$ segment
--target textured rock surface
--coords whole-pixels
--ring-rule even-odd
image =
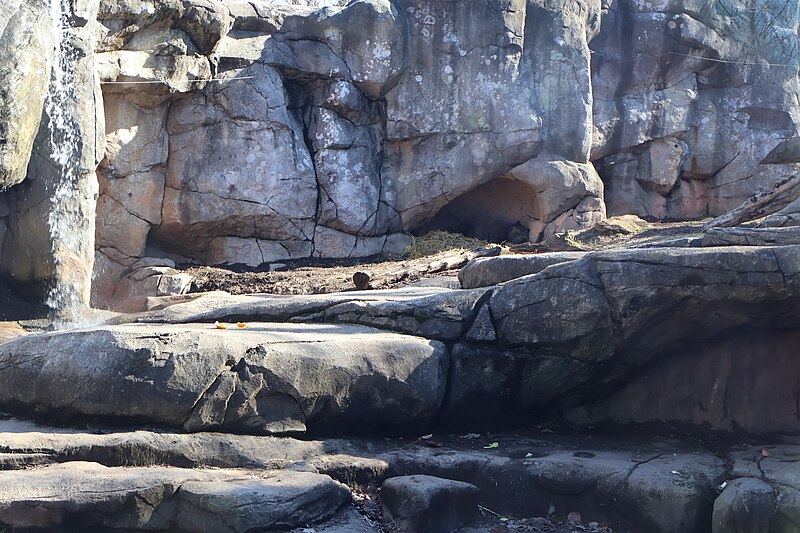
[[[468,289],[480,287],[487,287],[528,275],[537,273],[552,265],[579,259],[586,254],[582,252],[554,252],[531,255],[509,255],[492,258],[479,258],[472,261],[459,271],[459,280],[463,288]]]
[[[475,486],[467,483],[423,475],[393,477],[384,482],[381,489],[381,500],[385,513],[401,531],[412,533],[431,533],[436,532],[449,533],[466,524],[475,520],[478,516],[478,497],[479,489]]]
[[[709,231],[703,236],[702,246],[728,246],[732,245],[753,246],[780,246],[800,244],[800,227],[779,227],[761,228],[736,227],[732,228],[715,228]]]
[[[182,323],[244,320],[285,321],[293,318],[311,317],[339,304],[362,302],[388,303],[422,299],[432,296],[452,294],[450,290],[435,287],[415,288],[408,287],[404,289],[368,291],[357,291],[329,294],[297,296],[273,295],[232,295],[222,292],[200,294],[190,301],[169,306],[164,309],[142,316],[139,320],[146,322]]]
[[[770,522],[774,515],[776,504],[776,496],[771,486],[763,481],[751,478],[742,478],[729,483],[714,503],[713,526],[713,533],[737,533],[741,532],[758,533],[768,533],[770,529]]]
[[[791,531],[800,527],[800,486],[797,465],[798,446],[787,440],[785,444],[777,443],[773,445],[745,446],[732,452],[730,458],[732,466],[730,476],[733,481],[728,484],[714,505],[714,533],[725,531],[761,531],[770,532]]]
[[[737,2],[666,1],[654,3],[641,0],[613,2],[603,14],[600,35],[592,42],[593,58],[594,119],[593,158],[606,184],[606,198],[610,214],[632,213],[652,218],[687,218],[718,215],[739,205],[748,195],[789,175],[793,169],[779,166],[759,167],[761,160],[786,137],[797,136],[797,56],[798,11],[796,1],[767,1],[753,12]]]
[[[572,511],[580,512],[585,523],[611,521],[615,530],[663,533],[709,533],[716,488],[727,476],[723,458],[736,466],[731,475],[749,478],[748,468],[756,469],[752,449],[718,457],[701,447],[678,440],[653,437],[615,438],[533,432],[494,435],[498,448],[486,449],[483,437],[435,435],[444,447],[432,447],[410,440],[377,439],[373,440],[300,440],[289,438],[210,434],[162,434],[145,431],[127,432],[85,432],[50,428],[12,421],[0,421],[0,433],[6,452],[0,456],[3,468],[18,468],[33,459],[44,465],[73,460],[99,462],[108,466],[170,464],[181,468],[135,468],[132,472],[166,472],[166,476],[180,477],[227,476],[230,470],[198,471],[184,470],[189,466],[243,467],[257,470],[238,471],[236,480],[262,478],[270,485],[278,469],[280,479],[287,481],[303,476],[305,490],[321,486],[336,497],[340,489],[324,475],[297,471],[318,471],[343,482],[378,483],[391,476],[428,475],[470,483],[481,489],[480,503],[495,511],[512,516],[543,516],[550,513],[562,520]],[[344,514],[325,525],[313,526],[317,531],[348,532],[378,531]],[[768,469],[771,478],[786,484],[797,468],[789,455],[780,455],[777,447],[771,447],[785,472],[780,480]],[[331,514],[342,500],[320,497],[316,502],[333,501],[328,508]],[[114,468],[105,470],[120,477],[127,469]],[[42,476],[38,468],[25,475]],[[296,485],[283,488],[289,493]]]
[[[50,74],[55,36],[46,2],[42,0],[27,1],[12,0],[0,6],[0,78],[4,79],[0,93],[0,191],[22,182],[25,177],[35,136],[40,124]]]
[[[302,433],[306,431],[394,431],[423,426],[432,420],[443,398],[448,359],[443,346],[436,342],[364,328],[279,324],[252,324],[246,329],[219,330],[210,325],[164,326],[130,325],[26,337],[2,345],[2,382],[0,403],[10,407],[26,405],[43,414],[108,419],[131,422],[138,420],[195,431],[216,428],[232,432],[264,434]],[[363,427],[363,419],[375,420],[369,427]]]
[[[102,3],[99,20],[106,30],[98,63],[104,86],[109,153],[100,170],[97,304],[115,298],[116,284],[148,247],[205,263],[258,265],[297,257],[344,257],[373,255],[388,249],[393,234],[447,222],[461,203],[469,204],[474,228],[489,220],[502,241],[513,226],[522,226],[525,240],[563,229],[585,227],[604,217],[602,182],[589,161],[591,109],[588,40],[596,33],[600,13],[592,1],[563,10],[560,4],[516,2],[520,5],[436,4],[372,0],[313,12],[301,6],[216,4],[208,20],[193,16],[191,4],[163,6],[139,20],[137,4]],[[568,124],[550,117],[566,109],[580,117]],[[120,243],[116,236],[122,227],[130,228],[130,239]],[[434,215],[453,200],[457,203],[434,222]],[[497,207],[495,199],[515,204],[512,211]],[[537,27],[526,30],[537,38],[525,39],[526,19]],[[227,28],[225,12],[231,13],[232,24]],[[153,80],[154,85],[125,84]],[[545,69],[562,75],[542,76]]]
[[[620,422],[672,421],[757,432],[798,430],[792,372],[781,371],[797,366],[792,356],[800,320],[797,308],[800,246],[747,246],[633,249],[590,253],[488,289],[462,290],[423,288],[389,291],[369,291],[300,297],[207,295],[140,316],[140,321],[176,323],[251,320],[356,323],[449,343],[449,370],[439,387],[447,392],[439,412],[440,422],[467,429],[512,423],[567,413],[572,420],[585,423],[611,419]],[[777,361],[774,365],[762,364],[767,353]],[[768,395],[769,401],[755,401],[760,394]]]
[[[39,529],[79,525],[85,528],[104,526],[116,529],[133,529],[143,531],[154,531],[172,528],[189,532],[221,531],[242,532],[251,530],[254,524],[270,529],[300,526],[327,518],[351,498],[347,488],[328,477],[306,472],[264,472],[259,477],[237,471],[213,470],[189,470],[177,468],[108,468],[97,463],[69,462],[20,472],[0,472],[0,523],[10,527]]]
[[[783,140],[797,136],[797,0],[770,0],[753,10],[733,2],[551,1],[525,0],[455,3],[424,0],[362,0],[355,2],[224,2],[213,0],[150,3],[104,0],[77,4],[79,108],[74,110],[81,133],[80,178],[75,181],[79,252],[65,262],[84,280],[91,267],[92,221],[98,218],[95,303],[106,305],[130,289],[116,286],[142,256],[164,256],[203,263],[257,265],[293,258],[366,256],[386,251],[399,233],[435,228],[457,230],[498,241],[541,240],[559,231],[587,227],[606,217],[606,195],[612,214],[632,213],[655,219],[685,219],[720,214],[793,170],[790,166],[757,164]],[[22,281],[47,277],[51,244],[41,223],[54,180],[47,169],[48,139],[40,134],[26,188],[9,193],[8,213],[0,204],[0,240],[4,240],[3,271]],[[97,185],[87,177],[101,154],[94,137],[105,119],[108,153],[98,172],[100,192],[96,216],[91,209]],[[16,120],[17,151],[26,162],[34,122]],[[9,96],[8,114],[27,106],[21,98]],[[2,16],[28,12],[12,1]],[[13,25],[8,25],[6,49],[15,50]],[[92,91],[95,73],[104,83],[101,97]],[[39,61],[45,54],[27,54],[26,61]],[[42,91],[26,91],[31,100]],[[35,34],[44,43],[47,31]]]
[[[94,20],[99,0],[89,0],[69,5],[71,16],[66,17],[65,27],[59,43],[50,42],[50,46],[58,45],[60,52],[49,60],[54,71],[45,78],[50,101],[36,122],[38,128],[25,181],[7,192],[7,232],[0,261],[0,275],[10,277],[19,283],[34,284],[48,288],[57,282],[70,289],[62,301],[55,301],[55,307],[89,306],[93,270],[97,189],[95,170],[104,150],[103,127],[103,105],[95,63]],[[34,25],[45,25],[53,33],[57,24],[48,11],[39,12]],[[25,55],[32,61],[48,54],[38,54],[35,47]],[[34,76],[30,79],[34,94],[39,80]]]

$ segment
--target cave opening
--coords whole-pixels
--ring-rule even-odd
[[[432,231],[445,231],[496,243],[506,243],[515,244],[538,241],[546,223],[541,222],[537,216],[539,211],[536,201],[537,195],[535,189],[529,185],[518,180],[502,176],[492,180],[458,196],[439,209],[430,221],[413,232],[417,235],[423,235]]]

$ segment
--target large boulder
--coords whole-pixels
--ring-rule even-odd
[[[551,253],[516,255],[503,255],[496,257],[474,259],[459,271],[458,275],[461,286],[466,289],[481,287],[487,287],[539,272],[550,266],[579,259],[584,256],[586,252],[551,252]]]
[[[230,432],[266,434],[317,432],[396,432],[425,426],[436,416],[446,385],[447,352],[441,343],[364,328],[255,323],[246,328],[219,329],[211,325],[160,326],[156,325],[125,325],[25,337],[1,345],[0,404],[16,411],[22,409],[65,420],[71,417],[104,419],[125,422],[142,421],[189,430],[220,429]]]
[[[56,35],[55,24],[51,17],[48,4],[43,0],[11,0],[0,5],[0,77],[4,81],[0,90],[0,191],[23,181],[26,176],[28,163],[41,119],[49,81]]]
[[[670,421],[757,432],[798,430],[791,368],[798,366],[792,356],[800,327],[796,303],[800,286],[800,245],[667,248],[646,248],[584,253],[580,258],[548,266],[540,271],[490,288],[467,290],[422,288],[290,297],[263,295],[240,296],[210,294],[139,317],[148,323],[229,320],[305,321],[334,324],[349,322],[451,343],[446,394],[439,413],[440,422],[468,430],[566,415],[578,423]],[[768,353],[774,364],[763,364]]]
[[[381,488],[381,502],[385,513],[401,531],[409,533],[451,533],[461,526],[478,518],[478,488],[472,484],[424,475],[394,477],[385,481]]]
[[[741,478],[728,483],[722,493],[714,502],[713,533],[767,533],[771,531],[770,524],[776,509],[776,496],[772,487],[766,482],[751,478]]]

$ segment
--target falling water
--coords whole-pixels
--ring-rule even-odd
[[[70,264],[81,246],[80,232],[75,230],[79,225],[81,213],[74,211],[75,202],[70,200],[75,196],[80,176],[80,132],[78,123],[72,113],[76,96],[76,69],[78,54],[72,42],[72,31],[69,24],[70,0],[50,0],[50,14],[56,37],[55,51],[50,84],[46,102],[46,112],[49,122],[51,159],[61,176],[54,180],[53,189],[50,193],[50,207],[47,220],[51,243],[54,266],[53,283],[45,303],[53,310],[60,327],[78,322],[84,307],[81,296],[83,283],[68,271],[75,266]]]

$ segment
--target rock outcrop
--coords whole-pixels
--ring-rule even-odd
[[[80,512],[87,524],[138,530],[173,527],[191,531],[219,523],[222,531],[245,531],[256,522],[287,528],[331,520],[319,530],[370,531],[368,523],[344,509],[348,492],[338,481],[353,487],[385,486],[385,516],[406,529],[451,530],[475,517],[475,504],[513,516],[549,516],[611,524],[618,530],[666,533],[787,530],[798,515],[796,450],[774,432],[798,433],[796,348],[800,339],[800,245],[663,246],[541,257],[513,266],[536,271],[496,285],[473,289],[416,288],[291,297],[214,293],[163,302],[160,310],[113,318],[110,324],[63,332],[28,334],[0,343],[0,408],[15,415],[51,420],[70,426],[100,425],[104,430],[46,429],[29,422],[0,422],[0,469],[25,470],[1,477],[0,523],[20,527],[62,524]],[[567,420],[574,429],[619,423],[673,434],[681,427],[739,434],[760,445],[730,448],[726,438],[702,444],[642,435],[635,438],[604,437],[591,433],[553,434],[558,422]],[[483,270],[507,262],[503,256],[475,261]],[[764,228],[733,228],[731,234],[770,232]],[[65,490],[80,483],[93,487],[87,494]],[[22,512],[31,500],[37,501],[36,514]]]
[[[11,140],[33,128],[32,148],[21,159],[27,167],[25,181],[7,191],[0,205],[0,276],[21,284],[33,285],[39,300],[49,299],[51,307],[70,313],[89,305],[95,250],[94,244],[97,195],[96,169],[104,151],[103,103],[95,63],[95,20],[99,0],[90,0],[74,3],[66,13],[38,0],[24,3],[15,24],[25,24],[18,30],[32,40],[19,65],[7,65],[16,72],[4,78],[4,91],[23,90],[26,98],[10,98],[6,104],[0,100],[0,109],[23,105],[28,119],[17,118]],[[63,287],[63,291],[47,292],[55,285]],[[25,74],[25,82],[14,82],[20,74]],[[25,22],[24,13],[32,11],[29,22]],[[13,183],[4,183],[0,178],[0,190]]]
[[[466,429],[566,417],[578,423],[667,421],[758,433],[798,430],[793,372],[800,319],[797,308],[800,273],[800,245],[631,249],[593,253],[493,287],[469,290],[426,288],[293,297],[211,294],[138,317],[140,323],[25,337],[0,346],[0,408],[32,410],[41,414],[130,421],[138,419],[193,431],[215,428],[247,433],[357,432],[360,419],[375,418],[374,424],[393,432],[431,423]],[[214,321],[231,324],[227,330],[215,329]],[[763,363],[767,353],[775,364]],[[234,326],[244,320],[249,328]]]
[[[88,528],[103,527],[115,530],[160,531],[171,529],[189,532],[242,532],[250,530],[254,524],[270,529],[298,527],[327,518],[351,498],[348,489],[327,476],[306,472],[265,472],[258,476],[243,475],[241,471],[209,470],[156,467],[134,468],[109,468],[96,463],[68,462],[22,472],[0,472],[0,523],[6,526],[36,530],[56,529],[62,526]],[[84,490],[89,484],[93,490]]]
[[[95,271],[94,304],[109,307],[129,296],[119,283],[142,257],[156,257],[197,263],[259,265],[293,258],[362,256],[402,251],[404,234],[435,229],[455,230],[494,241],[542,240],[556,232],[588,227],[610,214],[637,214],[648,219],[689,219],[720,214],[793,171],[788,166],[758,165],[783,139],[798,136],[796,41],[798,24],[796,0],[765,3],[761,10],[743,9],[734,2],[694,3],[666,1],[656,5],[630,0],[607,3],[525,0],[456,3],[425,0],[361,0],[353,2],[286,2],[191,0],[150,3],[98,0],[78,3],[69,24],[73,26],[78,107],[69,112],[79,130],[76,178],[60,181],[64,169],[49,170],[48,119],[36,143],[27,182],[13,187],[0,202],[0,234],[6,235],[1,271],[23,282],[61,276],[76,285],[85,301],[88,271]],[[16,136],[5,143],[4,187],[22,181],[44,88],[35,86],[22,97],[8,94],[1,107]],[[54,261],[47,258],[67,236],[49,234],[40,221],[51,215],[67,220],[79,235],[77,251]],[[107,152],[98,170],[100,198],[93,213],[97,185],[89,176],[103,152],[94,139],[104,120]],[[44,7],[34,1],[24,8],[11,3],[2,14],[11,22]],[[3,36],[11,70],[18,45],[11,23]],[[61,188],[72,192],[62,209],[42,201]],[[45,54],[26,54],[27,60],[46,80]],[[96,267],[88,258],[96,218]],[[36,32],[37,46],[47,47],[48,31]],[[92,82],[95,75],[103,81],[102,98]]]
[[[605,183],[607,207],[612,215],[632,213],[656,219],[683,219],[719,215],[735,207],[755,191],[762,190],[794,172],[790,168],[778,166],[758,167],[761,160],[785,138],[797,136],[797,95],[800,89],[797,79],[798,12],[796,2],[766,2],[762,9],[750,10],[735,2],[701,2],[624,0],[611,3],[602,20],[600,35],[592,42],[595,133],[592,157]]]
[[[288,438],[224,435],[216,433],[178,434],[149,432],[81,432],[0,420],[0,431],[5,451],[0,456],[0,464],[11,471],[0,477],[4,489],[0,510],[24,506],[34,492],[39,491],[39,519],[55,523],[66,518],[59,511],[82,508],[89,524],[101,517],[127,530],[147,530],[176,518],[182,524],[193,524],[188,508],[206,521],[205,532],[222,519],[230,525],[217,531],[247,531],[248,526],[270,524],[285,528],[302,521],[302,526],[329,533],[379,531],[377,526],[357,513],[343,512],[327,523],[317,524],[334,513],[347,501],[346,490],[330,478],[356,486],[379,485],[389,477],[395,480],[440,478],[427,494],[445,496],[444,500],[428,499],[432,507],[424,508],[424,492],[415,507],[417,520],[469,520],[478,510],[470,506],[443,508],[438,503],[474,501],[476,486],[481,506],[509,516],[544,516],[550,514],[562,520],[570,513],[581,513],[585,524],[611,521],[615,530],[663,533],[708,533],[718,485],[730,478],[722,458],[697,445],[668,438],[586,438],[542,432],[495,436],[497,446],[486,450],[483,435],[434,436],[441,449],[410,440],[378,439],[340,439],[300,440]],[[735,455],[739,470],[757,468],[754,460],[745,453]],[[238,506],[235,511],[228,504],[234,495],[254,504]],[[460,498],[440,489],[448,486],[460,489]],[[255,505],[261,497],[269,495],[271,505]],[[199,501],[215,514],[208,514],[192,504]],[[792,513],[793,503],[786,501],[783,512]],[[63,490],[81,482],[82,491]],[[30,519],[31,513],[14,516],[14,520]],[[10,523],[9,514],[0,514],[0,521]],[[116,482],[114,493],[107,490],[110,482]]]
[[[54,29],[51,25],[47,3],[43,0],[28,1],[15,0],[4,3],[0,8],[0,76],[4,80],[0,90],[0,191],[22,182],[26,175],[28,164],[44,106],[49,77],[49,67],[53,59]],[[0,230],[0,250],[2,250],[2,236],[4,232]],[[0,212],[0,218],[6,216]]]
[[[107,305],[117,299],[115,284],[147,250],[210,264],[243,264],[251,266],[293,258],[366,256],[397,249],[395,234],[426,228],[468,224],[504,241],[514,224],[524,226],[525,240],[565,229],[584,227],[603,218],[602,183],[588,159],[592,133],[588,42],[598,31],[599,9],[592,1],[566,10],[559,4],[499,6],[370,0],[309,13],[305,8],[248,4],[216,5],[198,20],[189,5],[156,11],[142,21],[135,18],[136,7],[105,2],[98,18],[107,31],[98,60],[104,86],[109,152],[100,169],[97,304]],[[554,118],[566,109],[580,118],[567,122]],[[116,239],[121,227],[129,228],[129,240]]]

